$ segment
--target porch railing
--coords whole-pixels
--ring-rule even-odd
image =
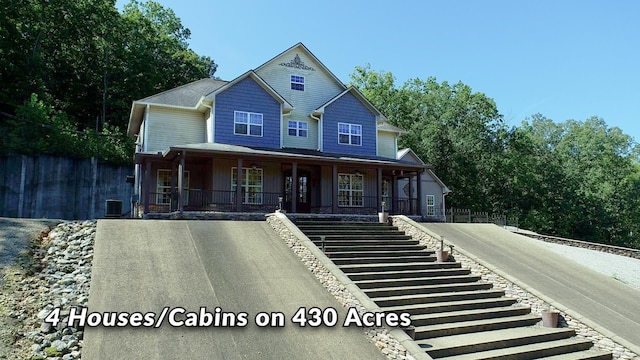
[[[235,191],[205,190],[198,190],[190,189],[184,191],[183,207],[184,211],[206,211],[233,212],[237,210]],[[247,193],[243,191],[242,196],[243,201],[242,206],[242,212],[272,212],[279,208],[279,198],[284,194],[277,192],[255,192]],[[340,197],[335,213],[342,214],[377,214],[379,207],[377,196],[356,196],[349,198]],[[149,193],[149,211],[157,213],[170,212],[178,210],[178,193],[163,192],[161,193]],[[418,214],[417,199],[396,199],[392,204],[390,198],[384,198],[386,210],[392,214],[402,214],[409,215]],[[311,213],[333,213],[333,206],[311,206]]]

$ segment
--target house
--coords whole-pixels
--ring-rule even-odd
[[[137,138],[135,157],[135,188],[142,212],[200,211],[271,212],[281,207],[287,211],[297,213],[331,213],[374,214],[384,209],[392,213],[420,215],[439,219],[443,217],[444,195],[449,191],[425,163],[410,150],[398,151],[398,138],[407,132],[394,126],[355,88],[346,86],[302,44],[298,43],[260,66],[229,81],[203,79],[133,102],[127,133]]]

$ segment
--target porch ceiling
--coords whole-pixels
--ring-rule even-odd
[[[352,165],[368,165],[382,168],[416,170],[428,169],[432,167],[428,165],[421,165],[398,160],[388,159],[377,157],[356,156],[348,154],[342,154],[326,153],[312,150],[298,149],[272,149],[249,147],[234,145],[210,143],[197,143],[170,147],[161,156],[157,153],[150,154],[138,153],[135,159],[137,163],[141,163],[145,159],[167,160],[171,161],[178,157],[182,152],[186,152],[190,156],[200,156],[207,157],[211,156],[238,157],[250,157],[254,159],[276,159],[288,162],[295,160],[299,162],[329,165],[333,164]]]

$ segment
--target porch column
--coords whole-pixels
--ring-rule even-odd
[[[398,177],[394,174],[392,177],[391,190],[391,213],[393,214],[397,214],[397,208],[396,208],[398,196],[397,195],[397,187],[398,189],[397,183]]]
[[[378,167],[377,172],[377,204],[378,212],[382,212],[385,210],[382,206],[382,185],[383,181],[382,176],[382,169]]]
[[[180,160],[178,167],[178,211],[182,214],[184,210],[184,178],[185,164],[186,152],[182,152]]]
[[[338,212],[338,169],[337,165],[333,165],[332,168],[332,213],[335,213],[334,214]]]
[[[237,178],[236,195],[235,193],[236,199],[236,211],[241,213],[242,209],[242,189],[243,189],[242,185],[243,181],[242,176],[243,171],[242,166],[242,159],[238,157],[237,164]]]
[[[149,213],[150,194],[151,172],[151,161],[147,159],[144,164],[144,177],[143,181],[144,185],[143,184],[144,192],[144,214]]]
[[[422,215],[422,205],[421,207],[422,201],[422,183],[421,179],[422,177],[422,171],[417,171],[416,193],[417,195],[417,215]]]
[[[413,191],[413,187],[412,180],[413,182],[413,177],[412,175],[408,175],[408,183],[409,203],[409,214],[415,215],[414,214],[413,204],[412,199]]]
[[[178,163],[177,159],[171,163],[171,184],[169,197],[170,201],[169,206],[170,204],[170,211],[178,210],[177,204],[178,190],[177,192],[178,176],[177,171]]]
[[[291,195],[291,212],[296,214],[297,210],[297,198],[298,188],[297,167],[297,162],[293,162],[292,165],[292,174]]]

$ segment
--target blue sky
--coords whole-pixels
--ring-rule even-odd
[[[172,9],[192,33],[190,45],[198,54],[212,57],[219,66],[216,75],[228,81],[250,69],[255,68],[296,43],[302,42],[339,78],[346,83],[355,66],[370,64],[372,69],[392,72],[399,86],[408,79],[434,77],[439,81],[462,82],[494,99],[509,125],[517,125],[535,112],[559,122],[569,119],[584,120],[595,115],[640,141],[640,23],[640,1],[631,0],[595,1],[513,1],[452,1],[414,0],[378,1],[345,0],[247,1],[158,0],[164,7]],[[118,8],[128,1],[118,0]]]

